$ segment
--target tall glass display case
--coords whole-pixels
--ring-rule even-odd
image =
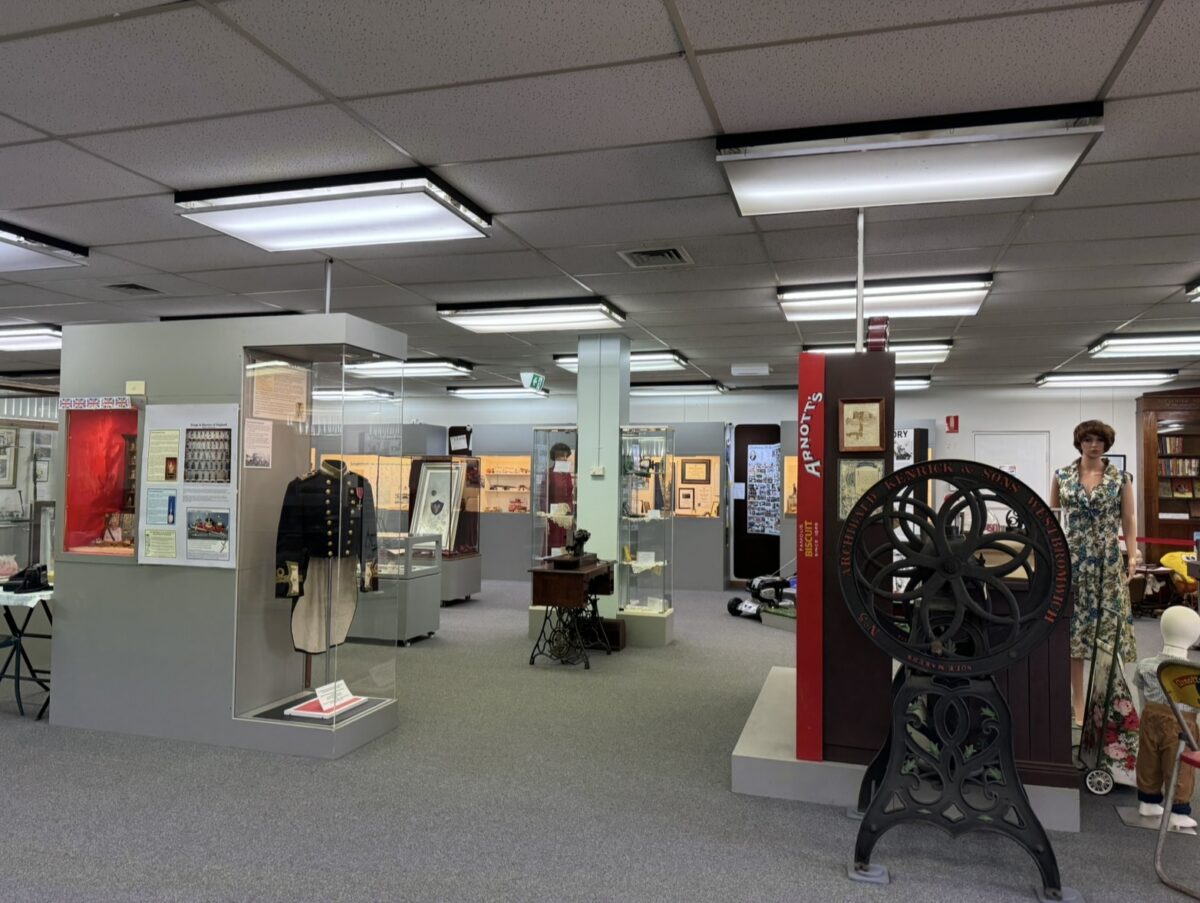
[[[482,577],[480,554],[481,471],[479,458],[467,456],[414,456],[411,460],[409,483],[409,534],[436,535],[442,540],[442,602],[468,599],[480,590]]]
[[[235,667],[235,717],[298,724],[331,731],[396,703],[395,647],[398,631],[398,581],[379,579],[388,558],[386,536],[399,530],[401,463],[401,399],[397,391],[379,389],[362,398],[354,365],[381,358],[344,344],[245,349],[240,454],[237,629]],[[349,635],[361,598],[370,599],[374,643]],[[359,454],[368,435],[375,454]]]
[[[575,528],[576,490],[577,428],[573,427],[539,427],[534,429],[534,444],[532,460],[532,500],[533,508],[532,565],[537,566],[547,558],[562,553]]]
[[[674,431],[671,427],[641,426],[622,427],[620,438],[621,472],[620,493],[620,546],[618,574],[618,605],[625,612],[663,614],[672,609],[671,557],[673,553],[674,479]]]
[[[140,416],[137,408],[66,410],[65,521],[63,531],[63,553],[131,559],[134,555],[137,531],[136,488]]]

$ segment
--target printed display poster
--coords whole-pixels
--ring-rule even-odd
[[[138,552],[139,564],[232,568],[235,564],[237,476],[239,406],[235,404],[204,404],[200,405],[146,405],[144,421],[148,441],[143,443],[142,474],[139,500],[146,528]]]
[[[893,455],[895,470],[915,463],[915,431],[911,428],[894,430]]]
[[[780,535],[781,469],[781,447],[779,443],[762,445],[749,445],[746,486],[746,502],[747,532],[753,534]]]
[[[272,465],[272,435],[273,425],[271,421],[246,418],[244,425],[243,448],[243,467],[254,469],[270,469]]]
[[[256,418],[288,422],[303,422],[307,416],[308,382],[309,374],[306,369],[290,365],[281,361],[274,364],[269,363],[253,365],[248,371],[252,382],[252,415]]]

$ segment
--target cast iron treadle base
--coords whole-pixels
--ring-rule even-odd
[[[878,864],[869,864],[860,869],[853,864],[847,867],[848,876],[851,880],[863,883],[885,885],[890,884],[890,875],[886,867]]]
[[[1039,888],[1035,888],[1035,894],[1040,903],[1058,903],[1059,900],[1063,903],[1084,903],[1084,899],[1080,892],[1071,887],[1062,887],[1059,896],[1047,896],[1047,891]]]

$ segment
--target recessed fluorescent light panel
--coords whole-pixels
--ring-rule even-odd
[[[864,286],[864,307],[866,316],[888,316],[893,318],[973,316],[977,313],[992,285],[992,274],[880,280],[867,281]],[[856,287],[852,282],[783,286],[777,290],[777,297],[787,320],[797,322],[855,319]]]
[[[677,396],[707,396],[725,394],[726,388],[718,381],[666,382],[631,384],[629,395],[643,397],[672,395]]]
[[[896,391],[909,391],[926,389],[931,386],[931,377],[897,377],[894,382],[894,387]]]
[[[952,348],[952,341],[939,341],[903,343],[890,343],[887,350],[896,354],[896,364],[933,364],[945,362]],[[818,345],[814,346],[805,346],[803,351],[827,354],[852,354],[856,350],[854,345]]]
[[[469,399],[511,399],[534,398],[546,398],[549,394],[546,389],[537,390],[529,389],[522,386],[511,386],[473,387],[448,387],[447,392],[454,397]]]
[[[491,302],[438,305],[437,312],[441,319],[477,333],[513,333],[547,331],[575,332],[589,330],[621,328],[626,319],[623,311],[603,298],[578,298],[574,299],[555,299],[521,302]]]
[[[0,329],[0,352],[18,352],[62,349],[61,327],[49,325],[32,324],[28,326],[5,327]]]
[[[464,360],[444,358],[429,358],[403,362],[390,360],[386,361],[374,361],[356,364],[350,364],[345,367],[346,371],[357,378],[399,378],[403,377],[422,378],[464,378],[473,376],[474,365]]]
[[[88,252],[87,248],[58,239],[0,220],[0,272],[6,272],[80,266],[87,264]]]
[[[1098,372],[1076,373],[1049,373],[1039,376],[1036,381],[1037,386],[1051,388],[1122,387],[1157,386],[1172,381],[1176,376],[1178,371],[1159,371],[1157,372],[1120,372],[1108,373]]]
[[[492,220],[423,167],[379,172],[179,192],[174,196],[179,215],[270,252],[463,239],[485,237]]]
[[[312,398],[320,400],[361,400],[390,399],[394,398],[394,393],[390,391],[376,388],[348,388],[346,389],[317,389],[313,391]]]
[[[1175,356],[1200,357],[1200,331],[1191,332],[1150,334],[1126,333],[1106,335],[1098,342],[1089,347],[1089,355],[1098,358],[1119,358]]]
[[[1185,292],[1187,299],[1191,302],[1196,302],[1200,301],[1200,280],[1196,280],[1185,287]]]
[[[1054,195],[1102,132],[1103,103],[1091,102],[976,113],[724,136],[717,138],[717,161],[723,165],[742,216],[751,216],[853,208]]]
[[[688,363],[686,357],[675,351],[647,351],[643,352],[630,352],[630,372],[659,372],[681,370],[686,369]],[[554,361],[557,366],[572,373],[578,373],[578,354],[573,354],[554,355]]]

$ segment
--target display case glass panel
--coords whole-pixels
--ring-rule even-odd
[[[715,455],[679,455],[674,459],[674,511],[676,517],[707,518],[719,518],[721,510],[721,459]]]
[[[783,512],[785,516],[796,517],[798,508],[798,480],[799,458],[795,455],[784,456],[784,481],[783,485],[784,499]]]
[[[112,410],[70,410],[66,412],[66,475],[63,550],[68,553],[131,558],[135,554],[138,452],[139,436],[139,411],[135,409]]]
[[[409,480],[410,502],[409,533],[437,535],[442,541],[442,558],[449,559],[477,555],[479,551],[479,517],[481,502],[481,471],[479,458],[464,456],[414,456],[412,460]]]
[[[331,730],[396,702],[395,647],[400,594],[397,581],[378,579],[389,539],[400,531],[401,401],[399,390],[368,399],[346,398],[346,389],[362,389],[362,379],[348,378],[347,365],[382,359],[342,344],[246,349],[243,389],[238,558],[238,619],[235,688],[235,716]],[[350,633],[360,595],[368,599],[387,635],[366,641]],[[369,438],[373,454],[360,453]]]
[[[573,427],[542,427],[534,429],[533,473],[532,478],[533,530],[532,545],[534,566],[542,564],[547,557],[562,554],[575,528],[576,492],[577,429]]]
[[[482,509],[485,513],[499,513],[528,514],[530,510],[531,460],[528,455],[480,455],[482,474],[482,489],[481,493]]]
[[[620,535],[621,545],[618,572],[618,607],[628,612],[664,613],[672,609],[671,557],[673,553],[674,481],[674,431],[668,427],[622,427],[620,439],[621,468]]]

